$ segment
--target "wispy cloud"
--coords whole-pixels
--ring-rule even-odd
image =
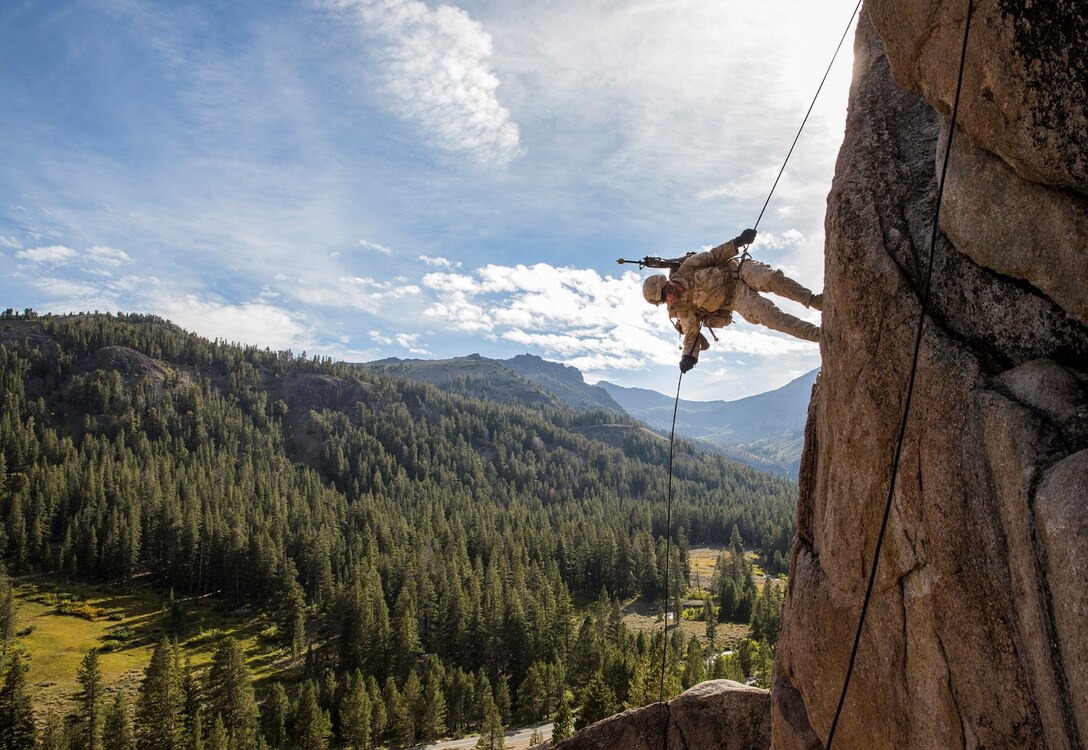
[[[462,266],[461,262],[455,262],[443,257],[432,257],[425,255],[420,255],[418,259],[419,260],[430,266],[444,268],[453,268]]]
[[[153,304],[152,310],[189,330],[207,337],[237,341],[279,350],[292,349],[298,351],[316,338],[305,318],[284,308],[261,302],[235,304],[199,298],[193,294],[182,297],[166,297]]]
[[[429,141],[446,150],[466,153],[482,164],[502,167],[522,155],[519,128],[497,97],[499,81],[491,66],[492,39],[483,26],[461,9],[443,4],[433,10],[418,0],[339,0],[336,5],[356,12],[363,33],[380,44],[377,58],[381,66],[381,77],[395,112],[418,126]]]
[[[32,283],[48,300],[44,309],[49,311],[60,310],[71,310],[116,309],[118,297],[114,291],[94,284],[70,279],[53,277],[36,278]]]
[[[394,251],[390,248],[379,243],[364,239],[359,239],[358,245],[366,249],[371,250],[386,255],[392,255]]]
[[[58,264],[66,263],[76,258],[77,254],[75,250],[69,247],[61,245],[54,245],[27,249],[16,252],[16,258],[33,263]]]
[[[417,296],[421,291],[418,285],[390,280],[378,280],[369,277],[355,276],[342,276],[332,280],[324,280],[319,282],[299,283],[284,288],[285,292],[295,299],[309,304],[327,308],[350,309],[376,314],[384,313],[394,304],[402,304],[405,299]]]
[[[132,259],[128,254],[121,250],[105,246],[94,246],[87,251],[87,255],[90,260],[100,264],[112,267],[119,267],[124,264],[131,263]]]
[[[794,248],[803,247],[807,240],[803,233],[796,229],[788,229],[780,233],[766,232],[760,232],[752,246],[753,251],[757,250]]]
[[[43,264],[53,266],[67,265],[72,263],[84,266],[103,266],[111,268],[116,268],[132,262],[132,258],[122,250],[110,247],[98,245],[91,247],[81,254],[73,248],[63,245],[55,245],[31,248],[17,251],[15,255],[17,259],[35,264]],[[110,274],[103,270],[101,273]]]
[[[20,249],[24,246],[20,242],[13,237],[0,235],[0,247],[3,247],[11,249]]]
[[[419,334],[401,333],[396,333],[391,336],[385,334],[380,331],[373,330],[368,333],[370,339],[380,345],[388,347],[394,347],[408,351],[408,353],[419,356],[429,355],[431,352],[418,344]]]

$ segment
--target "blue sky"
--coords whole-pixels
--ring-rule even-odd
[[[600,380],[673,392],[679,343],[663,312],[641,302],[639,272],[615,258],[678,254],[719,244],[754,222],[855,3],[851,2],[658,0],[567,2],[467,0],[456,5],[412,0],[73,1],[4,0],[0,16],[0,306],[58,312],[100,309],[156,313],[202,335],[362,362],[383,357],[511,356],[527,352],[580,367],[591,383]],[[822,286],[823,213],[844,121],[851,60],[847,42],[762,222],[752,253],[817,289]],[[817,346],[741,323],[726,329],[683,385],[686,399],[732,399],[775,388],[820,364]],[[815,321],[819,316],[785,302],[782,307]]]

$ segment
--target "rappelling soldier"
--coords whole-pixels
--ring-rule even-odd
[[[696,365],[700,351],[708,349],[709,343],[700,330],[704,325],[711,329],[727,326],[732,322],[732,313],[737,312],[748,322],[762,325],[807,341],[819,342],[820,328],[781,310],[758,292],[769,292],[822,312],[822,294],[814,293],[782,272],[749,257],[737,258],[738,249],[752,243],[757,235],[755,229],[746,229],[741,235],[710,250],[689,256],[669,277],[659,274],[648,277],[643,283],[643,297],[653,305],[667,303],[669,315],[678,331],[684,335],[680,368],[685,373]]]

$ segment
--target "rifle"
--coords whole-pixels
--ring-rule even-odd
[[[638,264],[640,270],[644,268],[667,269],[672,273],[677,270],[684,261],[689,257],[696,253],[690,252],[681,257],[671,258],[663,258],[655,256],[646,256],[640,260],[629,260],[621,258],[616,261],[620,264]]]

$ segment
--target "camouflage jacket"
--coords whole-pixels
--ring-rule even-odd
[[[739,266],[736,244],[731,240],[712,249],[690,256],[670,277],[672,281],[677,281],[684,285],[685,290],[676,301],[668,306],[669,314],[684,337],[682,348],[683,354],[698,357],[701,350],[708,347],[705,337],[699,335],[702,324],[712,328],[728,326],[731,321],[731,306]]]

